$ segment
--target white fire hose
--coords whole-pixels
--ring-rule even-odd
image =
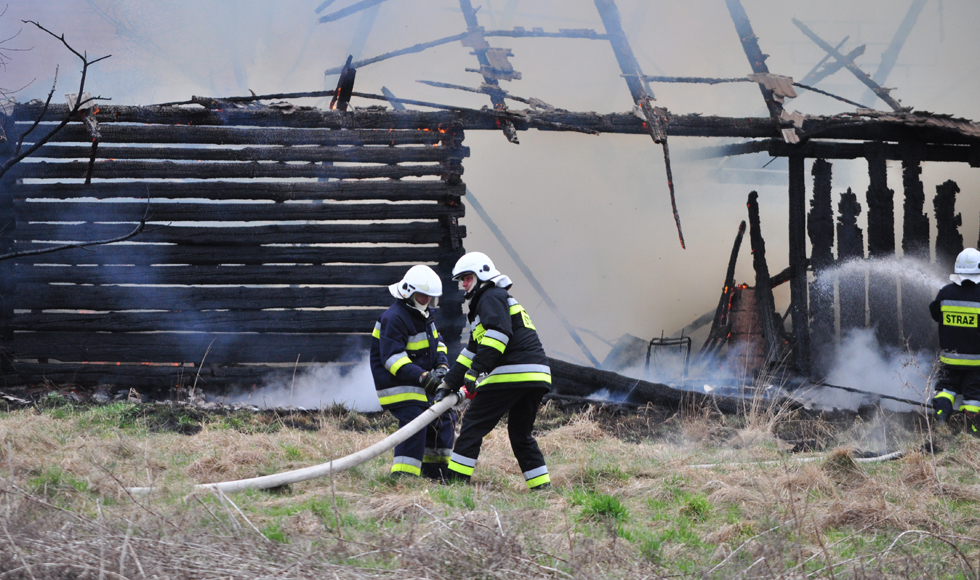
[[[264,476],[224,482],[200,484],[196,485],[195,489],[203,490],[214,489],[224,492],[234,492],[249,489],[267,489],[300,482],[320,477],[330,476],[362,464],[378,456],[406,440],[424,428],[458,402],[458,394],[451,393],[441,401],[434,404],[415,419],[388,437],[360,451],[336,460],[300,469]],[[160,489],[159,487],[128,487],[127,491],[132,494],[147,494]]]

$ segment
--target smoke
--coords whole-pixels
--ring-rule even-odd
[[[376,393],[367,354],[365,353],[353,366],[346,364],[333,364],[317,365],[298,371],[294,380],[289,376],[282,377],[253,391],[230,396],[225,402],[232,404],[250,404],[262,408],[287,408],[322,409],[337,405],[341,405],[348,409],[360,412],[376,412],[381,410]]]

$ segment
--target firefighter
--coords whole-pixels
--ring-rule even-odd
[[[530,317],[525,310],[508,292],[513,282],[494,268],[491,260],[484,253],[472,252],[460,257],[453,270],[453,278],[459,281],[469,303],[468,317],[472,330],[467,347],[462,351],[436,395],[437,402],[454,390],[471,400],[462,421],[461,431],[454,447],[448,467],[451,480],[469,481],[477,461],[483,439],[496,425],[505,413],[509,413],[508,432],[511,446],[529,489],[540,490],[550,486],[550,478],[544,458],[532,434],[533,425],[543,396],[550,390],[551,376],[547,358]]]
[[[370,363],[380,405],[398,419],[400,428],[412,421],[428,408],[432,396],[448,370],[448,347],[440,340],[432,312],[442,291],[442,282],[429,266],[417,265],[408,270],[401,281],[388,287],[389,291],[397,300],[376,322],[372,335]],[[422,476],[434,479],[444,479],[448,474],[447,469],[455,431],[454,417],[450,411],[404,442],[395,447],[391,474]]]
[[[938,421],[945,422],[954,411],[961,411],[965,414],[967,430],[975,436],[980,436],[980,327],[978,323],[980,314],[980,250],[968,248],[959,253],[955,261],[954,273],[949,278],[953,283],[942,288],[930,306],[931,316],[939,323],[940,357],[942,367],[932,403]]]

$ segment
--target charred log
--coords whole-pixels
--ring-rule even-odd
[[[707,339],[700,350],[701,354],[713,352],[722,346],[727,339],[730,331],[729,312],[735,284],[734,276],[737,259],[746,227],[746,221],[741,221],[730,256],[723,288]]]
[[[957,184],[951,179],[937,186],[933,204],[937,227],[936,248],[936,262],[944,269],[952,271],[952,266],[958,253],[964,249],[963,238],[958,228],[962,225],[962,216],[955,211],[956,196],[961,191]]]
[[[837,231],[838,247],[838,261],[842,263],[864,259],[864,237],[862,229],[857,225],[857,219],[863,209],[849,187],[842,195],[838,206]],[[866,275],[864,271],[839,275],[838,279],[839,295],[840,327],[841,334],[845,334],[848,330],[865,327],[866,313]]]
[[[748,208],[750,240],[753,257],[753,265],[756,276],[756,287],[755,292],[758,305],[759,321],[765,343],[764,359],[766,365],[770,365],[780,360],[782,353],[783,342],[780,318],[776,311],[770,283],[770,276],[765,254],[765,244],[761,231],[758,201],[758,193],[753,191],[749,195],[747,204]]]
[[[894,211],[894,192],[887,187],[887,173],[885,151],[880,143],[867,143],[866,147],[870,182],[867,193],[868,215],[868,252],[871,259],[892,257],[895,252]],[[875,329],[878,342],[883,345],[900,345],[897,279],[893,276],[878,274],[873,271],[869,275],[868,288],[870,325]]]
[[[924,189],[920,177],[921,171],[922,145],[918,143],[906,143],[901,145],[903,174],[903,183],[905,195],[904,208],[902,249],[906,257],[928,262],[930,258],[930,230],[928,216],[924,213],[925,199]],[[912,284],[901,284],[902,301],[902,337],[911,350],[918,350],[926,346],[933,346],[936,336],[935,325],[928,313],[928,305],[932,298],[931,294]]]
[[[834,265],[833,247],[834,243],[834,218],[832,204],[832,165],[824,160],[818,159],[813,164],[811,172],[813,179],[813,194],[807,219],[807,230],[811,244],[811,263],[815,278],[809,288],[811,319],[811,329],[814,369],[818,371],[826,371],[831,357],[835,328],[834,297],[834,286],[825,271]]]
[[[809,317],[809,302],[807,288],[806,223],[806,200],[804,158],[800,156],[794,156],[789,159],[789,264],[791,272],[790,286],[791,294],[791,310],[793,318],[794,357],[797,370],[808,376],[811,366],[811,355]]]

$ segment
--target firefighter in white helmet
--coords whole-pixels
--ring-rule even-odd
[[[975,436],[980,436],[980,323],[980,250],[968,248],[959,253],[955,261],[954,273],[949,277],[952,283],[942,288],[930,306],[931,315],[938,323],[942,368],[939,380],[935,386],[936,395],[931,402],[938,421],[944,421],[955,411],[964,412],[968,432]]]
[[[388,287],[396,301],[376,322],[371,341],[370,364],[380,404],[398,419],[400,429],[427,409],[436,390],[448,370],[448,349],[439,337],[432,311],[442,293],[442,281],[432,269],[424,265],[416,265],[408,270],[402,280]],[[391,473],[445,479],[455,431],[454,414],[449,412],[395,448]]]
[[[468,317],[472,330],[467,347],[461,353],[436,396],[437,401],[450,392],[457,390],[472,401],[463,418],[461,429],[448,466],[450,478],[468,481],[473,474],[483,439],[496,425],[505,413],[509,413],[508,432],[511,445],[529,489],[542,489],[550,486],[550,478],[544,458],[532,434],[535,418],[543,396],[550,390],[551,376],[547,358],[529,314],[508,292],[512,285],[511,280],[496,269],[490,259],[483,253],[472,252],[460,257],[453,270],[453,278],[459,280],[469,302]]]

